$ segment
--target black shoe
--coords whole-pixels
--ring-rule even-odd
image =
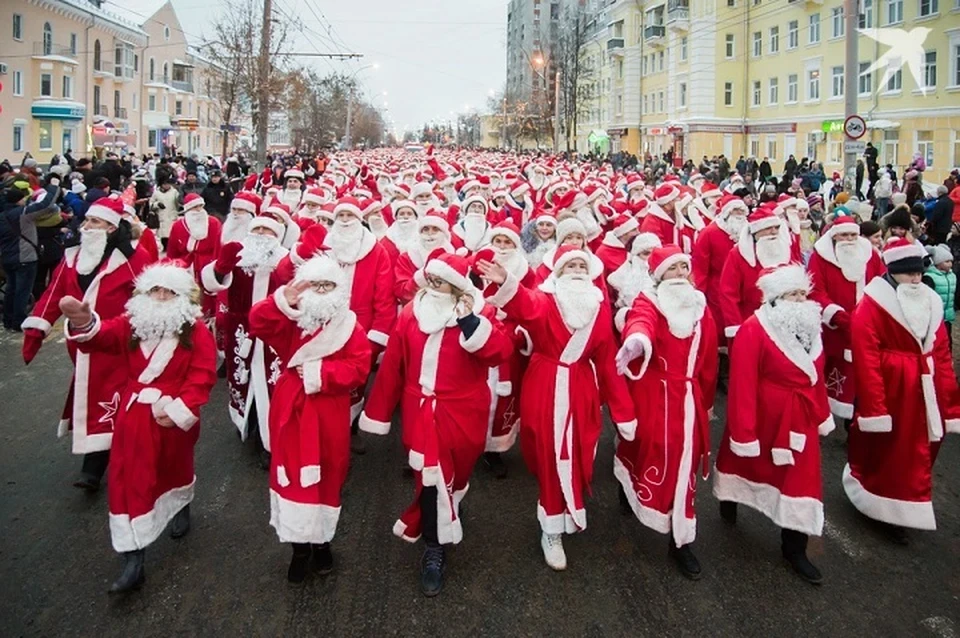
[[[330,542],[321,544],[311,544],[313,567],[319,575],[326,575],[332,572],[334,568],[334,558],[330,546]]]
[[[120,594],[139,589],[145,581],[144,556],[144,550],[137,550],[123,553],[125,562],[120,577],[110,586],[109,593],[114,594]]]
[[[731,525],[735,525],[737,521],[737,512],[738,510],[736,502],[728,501],[720,501],[719,506],[721,519],[725,522]]]
[[[625,493],[625,491],[622,485],[618,484],[618,493],[620,513],[624,516],[628,516],[632,514],[632,509]]]
[[[100,490],[101,480],[97,477],[83,472],[80,477],[73,483],[73,486],[91,493],[95,493]]]
[[[890,541],[898,545],[903,546],[909,545],[909,537],[905,528],[901,526],[885,523],[881,523],[881,527],[884,533]]]
[[[670,545],[669,554],[676,564],[684,576],[691,580],[699,580],[702,574],[701,565],[693,553],[689,544],[677,548],[671,538]]]
[[[260,468],[265,471],[269,471],[271,463],[271,453],[263,448],[261,447],[258,452],[258,464]]]
[[[483,455],[483,459],[488,468],[494,476],[498,479],[506,478],[507,474],[507,467],[502,458],[500,453],[496,452],[485,452]]]
[[[823,579],[822,575],[818,568],[810,562],[805,553],[797,553],[790,555],[784,554],[784,558],[798,575],[806,581],[814,585],[820,585]]]
[[[217,371],[217,377],[220,379],[225,379],[227,376],[227,372],[226,361],[224,360],[219,367]]]
[[[311,549],[309,544],[293,543],[293,552],[287,575],[288,582],[295,584],[301,584],[305,580],[309,567],[311,556]]]
[[[359,431],[359,414],[353,421],[351,427],[350,449],[353,454],[362,455],[366,454],[366,447]]]
[[[423,555],[421,562],[420,584],[423,594],[428,597],[433,597],[439,594],[442,589],[443,583],[443,570],[445,559],[445,554],[442,546],[438,545],[436,546],[428,546]]]
[[[173,519],[170,537],[174,539],[179,539],[185,536],[190,530],[191,523],[190,518],[190,506],[188,503],[177,513]]]

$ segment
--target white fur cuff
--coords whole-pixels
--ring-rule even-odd
[[[508,272],[505,281],[499,288],[496,293],[486,300],[496,307],[502,307],[508,303],[516,294],[519,288],[519,280],[513,274]]]
[[[960,419],[946,419],[944,422],[944,427],[945,433],[952,434],[960,434]]]
[[[307,362],[303,363],[303,380],[304,390],[307,395],[315,394],[321,391],[322,387],[322,378],[321,374],[322,366],[322,360],[317,361]]]
[[[296,309],[289,305],[284,294],[284,292],[287,286],[285,285],[275,290],[273,297],[274,301],[278,308],[284,315],[290,319],[295,320],[302,316],[302,311]]]
[[[90,329],[85,332],[78,334],[72,333],[70,329],[70,321],[64,321],[64,333],[67,340],[83,343],[90,340],[97,335],[102,325],[102,321],[97,313],[93,311],[92,315],[93,319],[93,324]]]
[[[859,428],[862,432],[879,433],[885,433],[892,432],[892,417],[888,415],[882,415],[873,417],[859,417],[857,422]]]
[[[789,435],[790,443],[790,449],[799,453],[803,452],[805,448],[806,438],[806,434],[791,431]]]
[[[461,346],[466,351],[470,353],[475,353],[485,346],[492,334],[492,323],[485,317],[479,316],[480,323],[469,339],[465,339],[463,334],[460,335],[459,340]]]
[[[772,456],[774,465],[781,466],[790,465],[794,465],[794,457],[792,452],[790,449],[782,448],[772,448]]]
[[[731,438],[729,442],[730,448],[735,455],[746,458],[752,458],[759,457],[760,451],[759,441],[755,439],[752,441],[745,443],[739,443]]]
[[[31,329],[36,329],[42,331],[44,335],[48,334],[52,327],[50,322],[38,316],[29,316],[22,322],[21,327],[22,330]]]
[[[818,427],[818,434],[821,436],[827,436],[834,430],[836,426],[834,418],[831,414]]]
[[[636,419],[630,421],[625,423],[617,423],[616,426],[619,434],[625,441],[634,441],[636,435],[636,431],[638,423]]]
[[[832,322],[836,314],[843,311],[842,307],[836,304],[830,304],[822,311],[822,323],[831,328],[837,328]]]
[[[386,346],[388,341],[388,335],[380,331],[376,330],[370,330],[367,334],[369,340],[381,346]]]
[[[513,390],[512,386],[512,382],[508,381],[503,381],[495,383],[495,395],[499,397],[507,397],[511,395]]]
[[[164,410],[167,416],[179,427],[184,431],[188,431],[198,422],[199,417],[190,410],[179,397],[168,404]]]
[[[217,293],[228,289],[232,282],[233,277],[232,273],[226,275],[222,283],[218,281],[214,269],[215,262],[212,262],[201,270],[201,283],[207,293]]]
[[[385,435],[389,433],[392,424],[388,421],[387,422],[374,420],[367,416],[365,412],[362,412],[359,418],[358,425],[359,429],[365,432],[381,435]]]
[[[736,334],[739,329],[739,326],[729,326],[724,329],[724,335],[728,338],[733,338]]]

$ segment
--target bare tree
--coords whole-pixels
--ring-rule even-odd
[[[589,113],[589,87],[594,71],[587,63],[585,46],[590,36],[588,23],[591,18],[580,3],[567,4],[561,16],[557,35],[551,57],[559,76],[560,125],[565,139],[565,149],[571,151],[571,140],[575,141],[577,137],[579,119]]]

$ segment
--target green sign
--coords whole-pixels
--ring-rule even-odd
[[[33,118],[68,120],[79,120],[84,118],[85,114],[85,106],[81,104],[74,105],[64,104],[34,104],[31,108],[31,114]]]
[[[822,122],[822,131],[826,133],[838,133],[843,132],[843,120],[833,120]]]

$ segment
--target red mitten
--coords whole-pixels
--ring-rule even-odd
[[[24,337],[22,349],[22,356],[25,364],[29,364],[33,360],[43,344],[44,336],[43,332],[34,328],[29,328],[24,331]]]
[[[240,253],[243,247],[240,242],[229,242],[221,247],[218,259],[214,267],[215,273],[222,277],[230,274],[240,261]]]
[[[470,262],[471,269],[478,277],[482,276],[477,266],[480,261],[485,261],[493,263],[495,259],[495,253],[492,248],[486,247],[476,252]]]
[[[834,315],[832,322],[835,327],[840,330],[845,332],[849,331],[851,319],[848,312],[841,310]]]
[[[299,257],[305,261],[315,256],[318,252],[322,252],[328,250],[325,241],[327,234],[327,229],[321,224],[314,224],[307,229],[301,236],[296,249]]]

